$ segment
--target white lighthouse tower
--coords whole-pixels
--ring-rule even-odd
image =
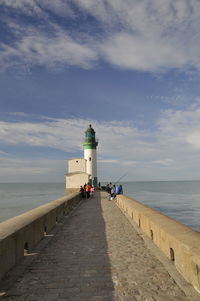
[[[95,137],[95,132],[91,125],[88,126],[90,127],[86,130],[83,144],[84,152],[84,158],[73,158],[68,160],[68,172],[66,175],[66,190],[71,193],[72,192],[78,191],[80,190],[80,186],[82,186],[86,183],[90,182],[91,185],[96,186],[97,186],[97,171],[96,148],[98,144],[98,143]]]
[[[92,185],[97,186],[97,167],[96,152],[96,148],[98,144],[98,142],[95,137],[95,132],[91,125],[91,123],[85,133],[85,138],[83,143],[84,153],[84,158],[86,161],[86,170],[87,172],[90,176],[90,181]]]

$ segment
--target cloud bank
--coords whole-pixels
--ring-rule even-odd
[[[135,176],[139,177],[155,179],[161,178],[165,179],[173,177],[176,179],[185,178],[200,178],[200,167],[198,163],[200,160],[200,134],[200,107],[186,111],[174,110],[168,110],[162,113],[157,123],[159,128],[153,132],[149,130],[142,130],[135,127],[131,122],[123,121],[99,122],[95,120],[88,121],[81,119],[45,119],[41,118],[41,122],[20,122],[15,123],[2,121],[0,123],[0,139],[2,145],[27,145],[33,147],[42,147],[66,151],[66,161],[71,154],[79,152],[81,157],[83,154],[82,147],[82,143],[84,136],[84,131],[91,122],[99,138],[98,155],[98,159],[99,171],[101,175],[117,175],[129,170],[129,178],[135,179]],[[6,157],[6,162],[9,162],[9,154],[2,151],[0,154],[1,159]],[[66,170],[65,162],[62,166],[62,175]],[[45,172],[49,172],[49,167],[43,166]],[[36,172],[40,165],[38,162],[38,168],[35,164]],[[156,172],[152,176],[152,171]]]
[[[3,12],[1,18],[4,25],[13,38],[6,42],[2,39],[0,43],[0,62],[3,70],[14,65],[20,66],[24,64],[33,65],[40,65],[50,68],[55,68],[59,65],[68,66],[78,66],[82,68],[93,68],[103,60],[119,68],[152,72],[159,72],[175,68],[186,70],[190,68],[200,69],[200,56],[199,52],[200,44],[200,2],[196,0],[154,0],[150,1],[126,0],[106,0],[102,1],[84,0],[76,0],[72,2],[68,0],[60,0],[56,1],[50,0],[25,0],[20,1],[2,0],[0,6]],[[22,22],[22,16],[32,17],[32,22]],[[15,13],[18,17],[12,18],[10,12]]]

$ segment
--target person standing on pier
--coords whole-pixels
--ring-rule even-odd
[[[110,199],[112,200],[116,195],[116,188],[115,184],[114,184],[111,189],[111,193],[110,197],[111,195]]]
[[[119,187],[119,194],[123,194],[123,189],[121,184]]]
[[[90,184],[88,183],[85,188],[86,193],[86,197],[89,198],[90,198],[90,194],[91,188]]]
[[[94,197],[94,186],[91,186],[90,192],[90,196],[93,197]]]
[[[84,198],[85,198],[85,191],[83,187],[81,186],[80,185],[80,189],[81,197]]]

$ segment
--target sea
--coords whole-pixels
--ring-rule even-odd
[[[195,230],[200,232],[200,181],[154,181],[152,182],[122,182],[123,190],[124,194],[159,211],[192,228]],[[0,223],[8,219],[44,204],[61,197],[65,194],[65,183],[0,183]]]

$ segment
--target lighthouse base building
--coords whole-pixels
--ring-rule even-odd
[[[97,186],[97,171],[96,152],[96,148],[98,144],[98,143],[95,137],[95,132],[93,128],[89,124],[89,128],[88,128],[85,133],[85,137],[83,145],[84,151],[84,158],[73,158],[68,160],[68,172],[66,175],[66,188],[67,192],[71,192],[69,193],[75,192],[80,190],[80,186],[89,183],[94,186]]]

